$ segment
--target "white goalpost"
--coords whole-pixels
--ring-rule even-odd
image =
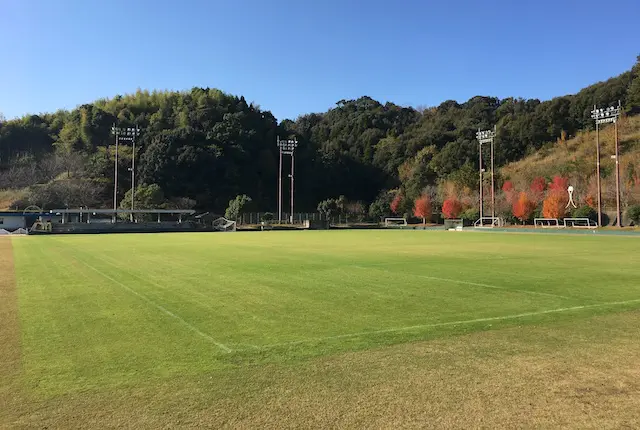
[[[534,218],[534,227],[537,228],[559,228],[563,227],[560,223],[558,219],[552,218]]]
[[[598,228],[598,224],[590,219],[588,218],[564,218],[563,223],[565,228],[579,228],[594,229]]]
[[[496,217],[482,217],[474,222],[474,228],[487,228],[500,227],[504,226],[504,222],[502,218]]]
[[[406,218],[395,217],[389,217],[384,219],[384,226],[387,227],[407,226],[407,222]]]
[[[463,228],[463,219],[446,219],[445,218],[444,223],[445,230],[452,231],[461,231]]]
[[[229,220],[223,217],[219,217],[221,218],[218,218],[212,222],[212,226],[214,230],[219,231],[225,232],[236,231],[236,222],[231,220]]]

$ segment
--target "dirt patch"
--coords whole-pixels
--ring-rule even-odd
[[[20,371],[21,355],[20,330],[18,310],[18,300],[11,238],[0,238],[0,411],[12,408],[20,391],[17,379]]]

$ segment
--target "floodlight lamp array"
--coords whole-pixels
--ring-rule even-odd
[[[297,146],[298,142],[294,139],[295,140],[278,140],[278,146],[282,152],[283,154],[287,154],[289,155],[293,154],[293,153]]]
[[[591,118],[595,120],[597,124],[616,122],[621,110],[620,104],[619,106],[612,106],[605,108],[594,108],[591,112]]]
[[[117,127],[112,127],[111,130],[112,134],[116,135],[119,140],[128,141],[132,141],[140,135],[140,129],[136,127],[123,127],[125,128]]]
[[[478,131],[476,134],[477,140],[481,143],[479,144],[487,143],[491,142],[495,137],[496,133],[492,130],[485,130],[483,131]]]

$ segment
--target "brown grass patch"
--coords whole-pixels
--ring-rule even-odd
[[[435,341],[419,342],[287,364],[247,367],[202,375],[198,380],[183,378],[151,381],[143,386],[46,398],[32,397],[3,418],[0,411],[0,426],[63,428],[78,427],[161,428],[187,427],[232,428],[503,428],[525,427],[616,428],[640,426],[637,407],[640,403],[640,345],[637,341],[640,324],[640,311],[559,323],[554,326],[526,326],[473,334]]]
[[[20,334],[18,310],[17,292],[12,249],[12,243],[10,238],[0,238],[0,411],[5,410],[12,407],[19,393],[19,386],[16,381],[19,374],[21,354],[20,349]]]

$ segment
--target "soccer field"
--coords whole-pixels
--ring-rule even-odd
[[[515,343],[545,338],[543,350],[575,345],[575,354],[588,344],[636,336],[640,298],[640,242],[637,238],[530,234],[464,233],[417,231],[310,231],[290,232],[56,236],[1,239],[7,268],[11,242],[15,280],[15,311],[11,310],[6,280],[4,314],[18,321],[2,333],[19,351],[19,368],[3,376],[13,389],[29,399],[15,414],[0,412],[0,424],[21,422],[33,425],[29,402],[44,406],[54,427],[62,425],[55,414],[65,414],[64,398],[73,404],[83,397],[75,418],[93,423],[114,396],[145,405],[143,421],[133,412],[128,425],[155,426],[159,415],[173,423],[177,415],[185,425],[257,425],[258,421],[242,421],[245,412],[230,416],[228,411],[214,413],[202,405],[209,401],[239,410],[236,402],[264,406],[266,392],[297,385],[294,379],[327,360],[339,367],[356,354],[360,359],[400,348],[435,345],[467,339],[469,345],[486,345],[474,354],[468,350],[448,360],[469,354],[468,364],[481,357],[519,350]],[[366,379],[385,368],[374,365],[332,372],[342,378],[321,376],[329,388],[348,393],[354,377]],[[171,390],[201,393],[185,410],[180,408]],[[424,357],[424,363],[408,352],[407,362],[418,368],[446,361],[446,357]],[[290,385],[264,382],[269,373],[278,375]],[[318,424],[307,416],[301,421],[288,421],[291,427]],[[147,391],[166,395],[146,405]],[[343,423],[358,426],[377,425],[363,416],[361,421]],[[207,394],[203,381],[216,386]],[[496,336],[509,333],[509,342]],[[102,417],[116,420],[112,411]],[[399,426],[408,424],[397,416]]]

